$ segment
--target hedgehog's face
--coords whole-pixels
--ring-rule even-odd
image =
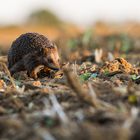
[[[53,43],[53,46],[49,47],[43,49],[43,56],[42,61],[43,65],[44,65],[54,70],[59,70],[60,69],[60,65],[58,52],[57,48]]]

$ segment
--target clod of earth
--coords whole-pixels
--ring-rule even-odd
[[[106,74],[107,75],[111,73],[115,74],[120,73],[136,74],[138,75],[138,69],[134,67],[128,62],[123,58],[116,58],[115,60],[108,62],[107,61],[104,65],[100,70],[100,72]]]

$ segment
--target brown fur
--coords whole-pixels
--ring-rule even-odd
[[[37,33],[27,33],[22,35],[13,42],[8,54],[8,67],[12,75],[17,72],[21,71],[26,70],[29,77],[31,77],[35,79],[37,78],[37,72],[35,72],[36,67],[41,66],[39,65],[44,65],[44,69],[49,68],[47,69],[52,69],[57,70],[60,68],[58,51],[56,46],[44,36]]]

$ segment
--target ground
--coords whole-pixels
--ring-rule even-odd
[[[121,33],[116,33],[105,35],[97,35],[89,30],[75,37],[71,38],[66,38],[61,43],[59,39],[55,41],[59,48],[63,65],[61,72],[54,75],[51,78],[45,77],[35,80],[27,77],[26,72],[20,72],[11,77],[5,64],[7,63],[6,58],[1,56],[0,73],[0,140],[17,140],[22,139],[31,140],[74,140],[72,139],[81,140],[104,140],[102,139],[110,140],[114,139],[119,140],[135,140],[139,139],[140,123],[139,115],[140,97],[140,39],[132,35]]]

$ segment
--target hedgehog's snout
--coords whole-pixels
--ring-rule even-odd
[[[43,65],[44,65],[52,69],[53,70],[57,71],[60,70],[60,66],[56,63],[55,63],[53,59],[45,57],[43,59]]]

